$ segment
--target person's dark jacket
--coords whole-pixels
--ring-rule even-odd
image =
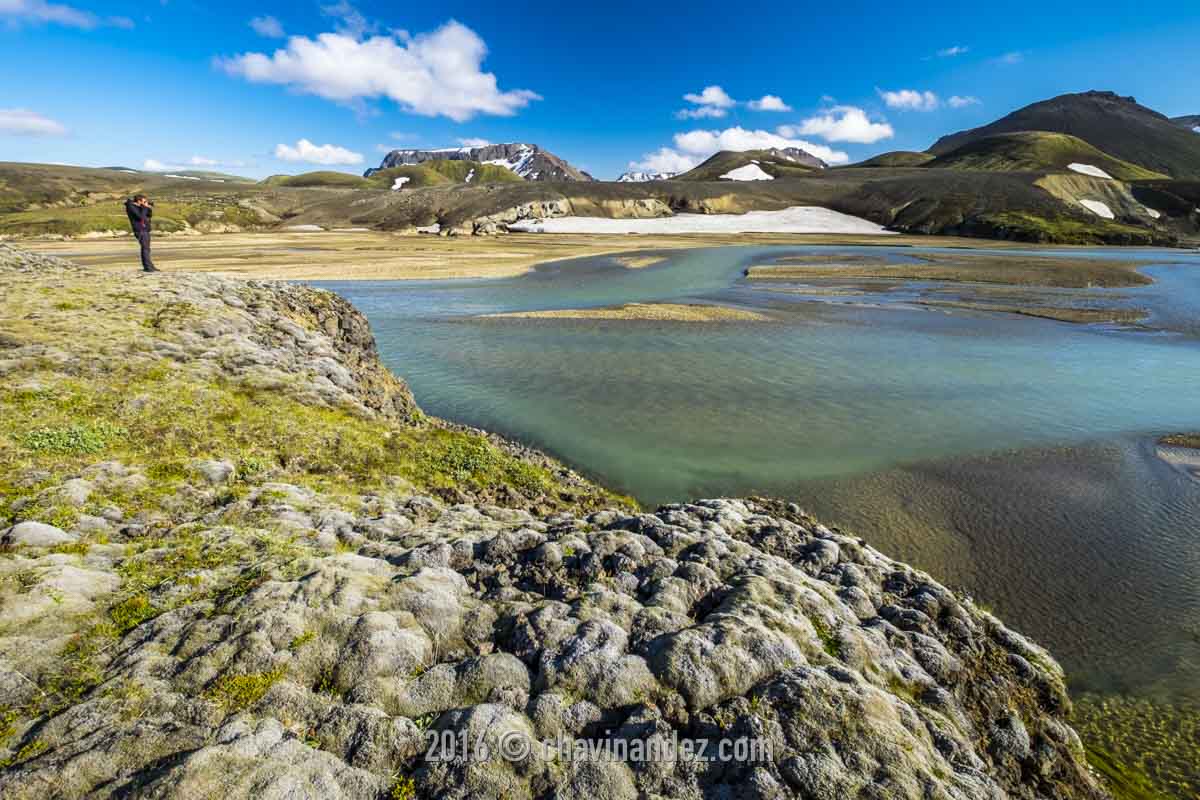
[[[151,228],[151,221],[153,214],[152,208],[136,204],[132,199],[128,199],[125,204],[125,209],[131,225],[134,234],[138,235],[149,232]]]

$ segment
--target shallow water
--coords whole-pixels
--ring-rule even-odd
[[[1075,291],[1072,296],[1109,294],[1151,311],[1150,323],[1168,332],[1132,331],[1001,315],[915,308],[905,291],[815,299],[769,291],[741,280],[743,268],[766,257],[823,252],[862,253],[902,260],[915,251],[903,248],[757,247],[687,251],[651,268],[623,269],[607,257],[561,262],[509,281],[328,283],[369,315],[386,363],[409,381],[421,405],[430,413],[498,431],[541,447],[606,483],[650,504],[699,496],[769,493],[796,497],[817,514],[971,592],[1053,648],[1082,686],[1200,692],[1196,674],[1200,656],[1200,560],[1200,483],[1160,463],[1146,443],[1153,433],[1200,427],[1200,255],[1135,253],[1189,264],[1148,268],[1158,283],[1133,289]],[[780,322],[690,324],[636,321],[475,319],[496,312],[693,298],[772,310]],[[1095,251],[1096,258],[1129,257],[1129,251]]]

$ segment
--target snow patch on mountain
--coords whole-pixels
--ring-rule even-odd
[[[1093,200],[1079,200],[1080,204],[1100,217],[1111,220],[1115,219],[1115,215],[1108,205],[1102,202]]]
[[[1083,174],[1104,179],[1113,180],[1112,176],[1100,168],[1093,165],[1078,163],[1072,163],[1068,165],[1068,169]]]
[[[747,181],[774,180],[773,176],[763,170],[757,161],[753,161],[743,166],[732,170],[719,176],[722,179],[737,181]]]

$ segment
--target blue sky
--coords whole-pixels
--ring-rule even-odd
[[[833,162],[855,161],[886,150],[926,148],[939,135],[990,121],[1028,103],[1068,91],[1112,89],[1172,116],[1200,113],[1200,3],[1165,2],[1150,6],[1125,2],[968,4],[937,2],[905,7],[853,1],[818,5],[609,2],[591,13],[559,4],[324,2],[233,3],[157,0],[140,4],[37,0],[0,0],[0,160],[183,169],[205,167],[256,176],[324,168],[358,172],[377,163],[387,148],[450,146],[469,141],[533,141],[604,179],[636,165],[649,169],[686,167],[718,149],[798,142]]]

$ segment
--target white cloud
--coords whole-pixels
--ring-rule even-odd
[[[1025,54],[1020,51],[1013,51],[1004,54],[994,59],[992,62],[1003,65],[1014,65],[1020,63],[1024,60]]]
[[[480,71],[488,48],[473,30],[453,20],[433,31],[413,36],[404,31],[362,38],[344,17],[345,28],[339,33],[324,33],[314,38],[296,36],[273,54],[247,53],[226,59],[218,59],[217,64],[228,73],[258,83],[272,83],[348,105],[376,98],[389,98],[408,111],[425,116],[443,116],[461,122],[480,114],[510,116],[541,97],[528,89],[500,91],[495,74]]]
[[[8,109],[0,108],[0,134],[7,134],[31,136],[61,136],[67,133],[66,127],[59,122],[32,111],[25,109],[12,108]]]
[[[732,108],[736,103],[720,86],[714,85],[704,88],[699,94],[689,93],[684,95],[685,100],[696,105],[709,106],[720,108]]]
[[[249,25],[255,32],[261,36],[269,38],[284,38],[285,32],[281,24],[277,18],[268,15],[254,18],[250,20]]]
[[[830,142],[847,142],[868,144],[893,137],[895,132],[891,125],[885,122],[872,122],[861,108],[850,106],[836,106],[826,112],[806,119],[797,126],[781,126],[778,130],[783,135],[797,135],[818,136]]]
[[[10,24],[31,23],[37,24],[50,23],[86,30],[90,30],[103,25],[125,28],[133,28],[133,21],[126,17],[115,17],[101,18],[91,12],[68,5],[40,0],[0,0],[0,19],[7,20]]]
[[[728,110],[737,104],[720,86],[713,85],[704,88],[700,93],[689,93],[684,95],[683,99],[698,107],[679,110],[675,115],[677,119],[713,119],[726,117]]]
[[[235,168],[246,166],[245,162],[239,161],[225,162],[215,159],[199,155],[194,155],[186,159],[173,159],[168,161],[152,158],[145,159],[143,163],[143,169],[147,171],[161,172],[174,171],[183,171],[192,169]]]
[[[969,106],[981,104],[981,102],[977,97],[971,96],[965,96],[953,95],[947,100],[947,104],[953,108],[961,108]]]
[[[691,119],[722,118],[727,115],[727,111],[723,108],[712,106],[702,106],[694,109],[683,109],[676,112],[675,116],[679,119]]]
[[[965,54],[969,51],[969,47],[965,46],[954,45],[950,47],[942,49],[937,52],[938,56],[943,58],[956,56]]]
[[[830,164],[840,164],[849,162],[849,156],[844,152],[788,135],[789,126],[783,126],[774,133],[766,130],[750,130],[737,126],[721,130],[697,130],[677,134],[673,137],[674,147],[664,147],[655,152],[644,155],[642,161],[630,162],[629,169],[656,172],[683,172],[692,168],[705,159],[720,151],[741,151],[772,148],[800,148]]]
[[[275,157],[280,160],[292,162],[302,162],[321,165],[352,165],[361,164],[364,160],[362,155],[345,148],[331,144],[317,145],[306,139],[301,139],[293,146],[279,143],[274,150]]]
[[[481,138],[469,137],[467,138],[460,138],[457,140],[462,147],[483,147],[492,144],[489,140]]]
[[[877,90],[880,96],[888,107],[899,110],[928,112],[937,109],[941,103],[938,97],[933,91],[923,91],[908,89],[892,91]]]
[[[378,25],[367,20],[365,16],[355,7],[346,0],[333,4],[321,6],[321,13],[325,16],[336,19],[341,23],[337,27],[338,32],[348,35],[354,38],[360,38],[369,33],[374,34],[378,29]]]
[[[759,111],[782,112],[787,112],[793,110],[780,97],[768,94],[757,100],[751,100],[746,105],[752,110]]]
[[[664,147],[657,151],[643,155],[642,161],[630,162],[629,169],[658,173],[681,173],[690,170],[700,162],[698,158],[682,154],[670,148]]]

